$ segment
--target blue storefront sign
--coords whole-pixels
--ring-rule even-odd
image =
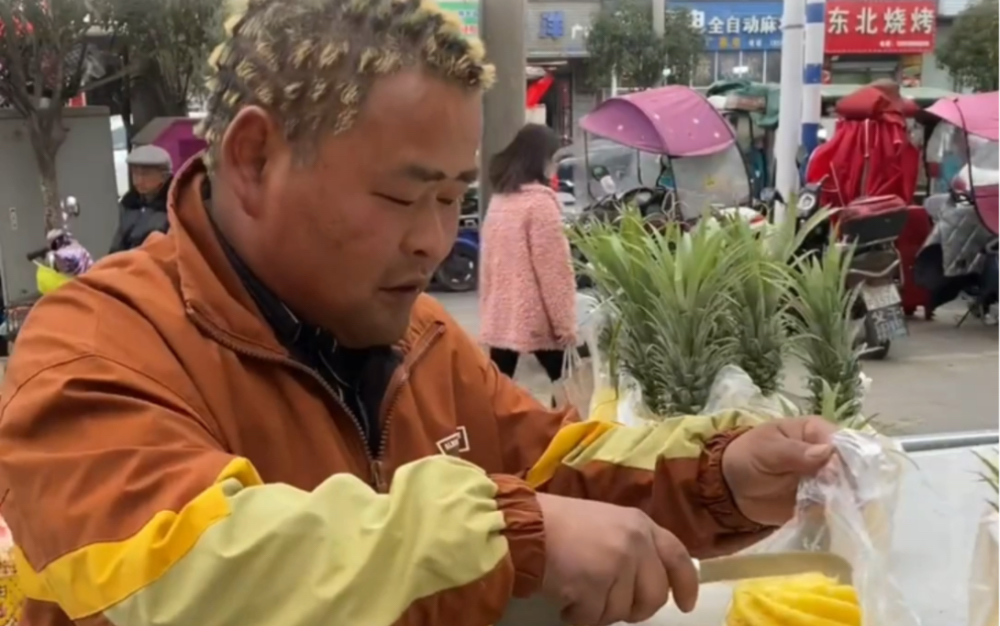
[[[688,2],[667,0],[667,11],[685,9],[690,13],[692,25],[705,34],[705,50],[710,51],[741,50],[749,51],[760,50],[775,50],[781,48],[781,24],[782,2]]]
[[[595,1],[564,0],[540,3],[530,2],[526,5],[525,42],[529,57],[539,58],[544,57],[565,58],[586,56],[586,38],[590,28],[592,17],[600,9],[600,4]]]

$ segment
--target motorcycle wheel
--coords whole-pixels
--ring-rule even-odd
[[[441,264],[436,271],[434,277],[436,283],[446,290],[452,292],[468,292],[476,289],[478,280],[478,252],[470,246],[460,244],[455,246],[449,255]]]

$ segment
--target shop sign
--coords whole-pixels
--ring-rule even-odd
[[[600,6],[599,2],[576,2],[569,1],[539,4],[528,3],[525,26],[525,42],[529,57],[579,57],[586,56],[586,39],[589,32],[592,18],[599,10]]]
[[[705,49],[709,51],[732,50],[774,50],[781,48],[781,26],[782,2],[761,2],[757,1],[737,2],[720,2],[676,1],[668,0],[667,10],[687,10],[690,14],[692,25],[705,35]]]
[[[455,13],[462,19],[464,34],[472,36],[479,36],[479,0],[445,0],[438,3],[443,10]]]
[[[827,4],[825,50],[827,54],[883,53],[888,54],[918,54],[934,51],[936,24],[936,1],[894,0],[869,1],[845,0],[829,0]]]

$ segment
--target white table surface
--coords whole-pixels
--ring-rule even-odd
[[[904,489],[896,519],[893,559],[893,572],[910,605],[921,619],[921,626],[963,626],[967,623],[970,571],[974,543],[981,516],[991,495],[989,486],[977,479],[982,465],[969,449],[919,453],[911,456],[920,468],[910,470],[904,480]],[[988,447],[980,452],[992,453]]]
[[[920,617],[920,626],[966,626],[972,552],[980,518],[991,495],[990,488],[978,480],[981,464],[969,448],[935,452],[924,452],[910,455],[917,467],[907,467],[895,520],[894,547],[892,555],[893,574],[909,606]],[[698,611],[685,617],[669,606],[645,625],[650,626],[712,626],[723,623],[729,596],[728,588],[720,585],[710,585],[703,588]],[[498,626],[561,626],[554,612],[533,599],[514,606]],[[980,451],[991,453],[988,447]]]

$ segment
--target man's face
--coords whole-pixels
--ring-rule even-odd
[[[255,271],[292,309],[332,332],[348,347],[388,345],[403,337],[414,301],[431,280],[432,273],[450,251],[456,237],[461,199],[469,184],[476,179],[477,153],[481,130],[481,100],[478,93],[465,91],[415,69],[377,80],[350,131],[321,140],[315,158],[304,165],[295,160],[296,148],[269,136],[265,143],[281,147],[269,148],[259,181],[243,198],[253,219],[253,237],[259,250]]]
[[[167,178],[167,174],[162,168],[142,166],[131,166],[130,171],[133,186],[138,193],[142,195],[151,195],[157,193],[163,185]]]

